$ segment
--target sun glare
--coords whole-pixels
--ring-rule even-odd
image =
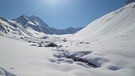
[[[67,8],[71,5],[71,2],[72,4],[71,0],[39,0],[38,3],[39,1],[38,5],[39,3],[40,8],[46,8],[50,10],[54,10],[53,11],[55,10]]]
[[[48,4],[56,4],[54,5],[59,4],[63,4],[67,3],[68,0],[47,0]]]
[[[60,0],[48,0],[49,3],[56,3]]]

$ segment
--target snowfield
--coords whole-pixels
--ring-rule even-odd
[[[17,34],[11,33],[13,32],[17,32],[14,27],[13,27],[6,23],[1,20],[0,21],[1,23],[6,24],[5,25],[1,25],[0,30],[0,76],[135,76],[135,22],[135,3],[131,3],[121,8],[102,17],[89,24],[89,25],[77,33],[73,35],[47,35],[43,36],[43,33],[38,32],[38,36],[34,34],[36,33],[37,34],[35,30],[33,30],[29,29],[33,36],[37,36],[35,37],[31,37],[24,28],[20,30],[21,34]],[[4,31],[7,31],[6,26],[4,26],[7,25],[11,28],[8,29],[13,31],[6,34]],[[35,33],[32,32],[34,31]]]
[[[1,42],[0,45],[0,64],[1,68],[0,73],[1,76],[42,76],[63,76],[61,75],[68,76],[102,76],[100,75],[118,76],[122,75],[123,76],[134,76],[135,74],[134,57],[131,58],[131,57],[124,56],[118,53],[117,54],[115,53],[110,54],[110,52],[92,51],[90,50],[90,46],[88,49],[89,44],[84,44],[84,46],[81,45],[83,44],[79,44],[75,46],[70,46],[70,41],[65,43],[63,42],[61,43],[66,45],[62,45],[64,46],[60,48],[52,47],[38,47],[38,44],[36,43],[29,43],[24,41],[16,40],[4,37],[0,37]],[[74,57],[86,59],[97,66],[98,67],[94,68],[91,66],[89,66],[84,63],[79,61],[75,61],[71,58],[67,58],[61,55],[66,54],[66,52],[63,52],[61,53],[62,50],[69,50],[69,55],[76,56]],[[31,46],[32,44],[36,44],[36,46]],[[58,56],[59,53],[59,57],[55,57]],[[104,49],[103,49],[101,50],[106,50]]]

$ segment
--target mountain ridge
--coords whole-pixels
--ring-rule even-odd
[[[76,28],[70,27],[66,29],[58,29],[48,26],[43,20],[38,17],[33,15],[31,16],[21,15],[21,16],[15,19],[10,20],[3,17],[0,17],[0,30],[1,32],[6,31],[3,33],[7,32],[6,33],[10,32],[12,35],[14,31],[14,33],[17,33],[16,29],[17,30],[22,34],[18,34],[21,35],[23,34],[24,37],[24,35],[29,36],[35,36],[39,35],[40,37],[40,35],[51,34],[56,34],[60,35],[65,34],[73,34],[80,30],[81,29],[83,28]]]
[[[40,31],[43,31],[44,33],[46,33],[46,34],[72,34],[75,33],[80,30],[81,28],[73,28],[73,27],[70,29],[70,27],[65,29],[56,29],[56,28],[48,26],[48,24],[45,23],[42,19],[39,18],[39,17],[33,15],[28,17],[29,16],[23,15],[17,18],[17,19],[13,19],[15,21],[23,24],[22,25],[27,25],[28,21],[32,24],[29,25],[28,26],[32,26],[34,23],[36,26],[38,26],[39,29],[40,29]],[[27,22],[25,23],[20,21],[20,20],[24,19],[24,21],[27,20]],[[26,19],[24,19],[24,16]],[[70,29],[70,31],[68,31]],[[70,32],[70,31],[72,31]],[[38,31],[39,31],[39,30]]]

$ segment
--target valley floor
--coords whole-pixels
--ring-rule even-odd
[[[0,76],[134,76],[135,74],[135,57],[133,52],[131,53],[125,51],[121,52],[120,53],[121,49],[116,50],[113,49],[117,48],[121,48],[119,47],[115,47],[115,46],[111,49],[109,45],[107,46],[109,47],[101,47],[105,44],[100,44],[98,45],[95,43],[69,41],[65,42],[60,41],[56,42],[59,45],[63,45],[60,47],[38,47],[38,43],[35,43],[12,39],[0,36]],[[93,66],[92,65],[88,65],[88,63],[82,61],[86,60],[91,63],[97,66],[93,68]],[[83,59],[79,61],[78,61],[72,58],[74,58]],[[71,58],[67,58],[67,55],[71,57]],[[108,50],[113,50],[115,51],[106,51]],[[123,47],[125,49],[129,47]],[[96,49],[95,47],[96,44]]]

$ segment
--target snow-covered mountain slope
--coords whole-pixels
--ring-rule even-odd
[[[35,16],[31,16],[29,17],[25,15],[23,15],[21,16],[16,19],[13,20],[20,24],[25,28],[28,29],[26,28],[30,28],[34,30],[39,32],[43,32],[47,34],[49,34],[48,29],[50,27],[39,18]]]
[[[102,64],[101,67],[105,68],[111,68],[112,70],[111,66],[114,65],[122,69],[120,70],[124,72],[129,75],[125,75],[127,76],[134,76],[135,74],[135,73],[129,73],[132,72],[130,71],[135,72],[135,61],[134,63],[135,57],[135,2],[132,3],[127,5],[123,7],[100,18],[91,23],[83,29],[70,38],[71,40],[78,41],[77,45],[80,46],[79,48],[77,47],[76,46],[76,50],[80,50],[82,49],[80,48],[85,46],[83,45],[86,44],[85,49],[84,48],[82,50],[91,50],[93,51],[92,55],[87,55],[89,56],[83,57],[89,60],[92,60],[97,59],[97,61],[95,60],[96,63],[100,63]],[[102,61],[100,58],[102,58],[109,61],[109,63],[102,63]],[[90,44],[87,44],[83,42],[87,42]],[[71,48],[74,50],[75,50],[75,49]],[[118,76],[120,75],[115,75]],[[99,61],[101,60],[101,62]],[[131,74],[133,75],[130,75]]]
[[[25,37],[40,37],[46,35],[42,32],[40,32],[35,30],[30,27],[26,28],[28,29],[24,28],[25,27],[21,24],[17,23],[14,21],[6,19],[2,17],[0,17],[0,27],[1,29],[0,30],[1,34],[8,36],[12,36],[11,37],[15,36],[19,36],[22,37],[20,36]]]
[[[126,38],[131,40],[132,38],[134,41],[135,27],[135,3],[131,3],[131,4],[125,6],[115,11],[103,16],[103,17],[100,18],[96,20],[91,23],[86,27],[77,33],[71,38],[74,39],[78,38],[78,40],[93,40],[93,39],[101,41],[105,40],[114,39],[112,40],[120,38]]]
[[[15,37],[15,35],[22,36],[26,35],[23,31],[18,28],[17,29],[17,24],[15,24],[12,22],[11,22],[8,20],[2,17],[0,17],[0,31],[1,35],[5,35],[3,34],[8,35],[9,35],[9,36],[13,34],[14,34]]]

